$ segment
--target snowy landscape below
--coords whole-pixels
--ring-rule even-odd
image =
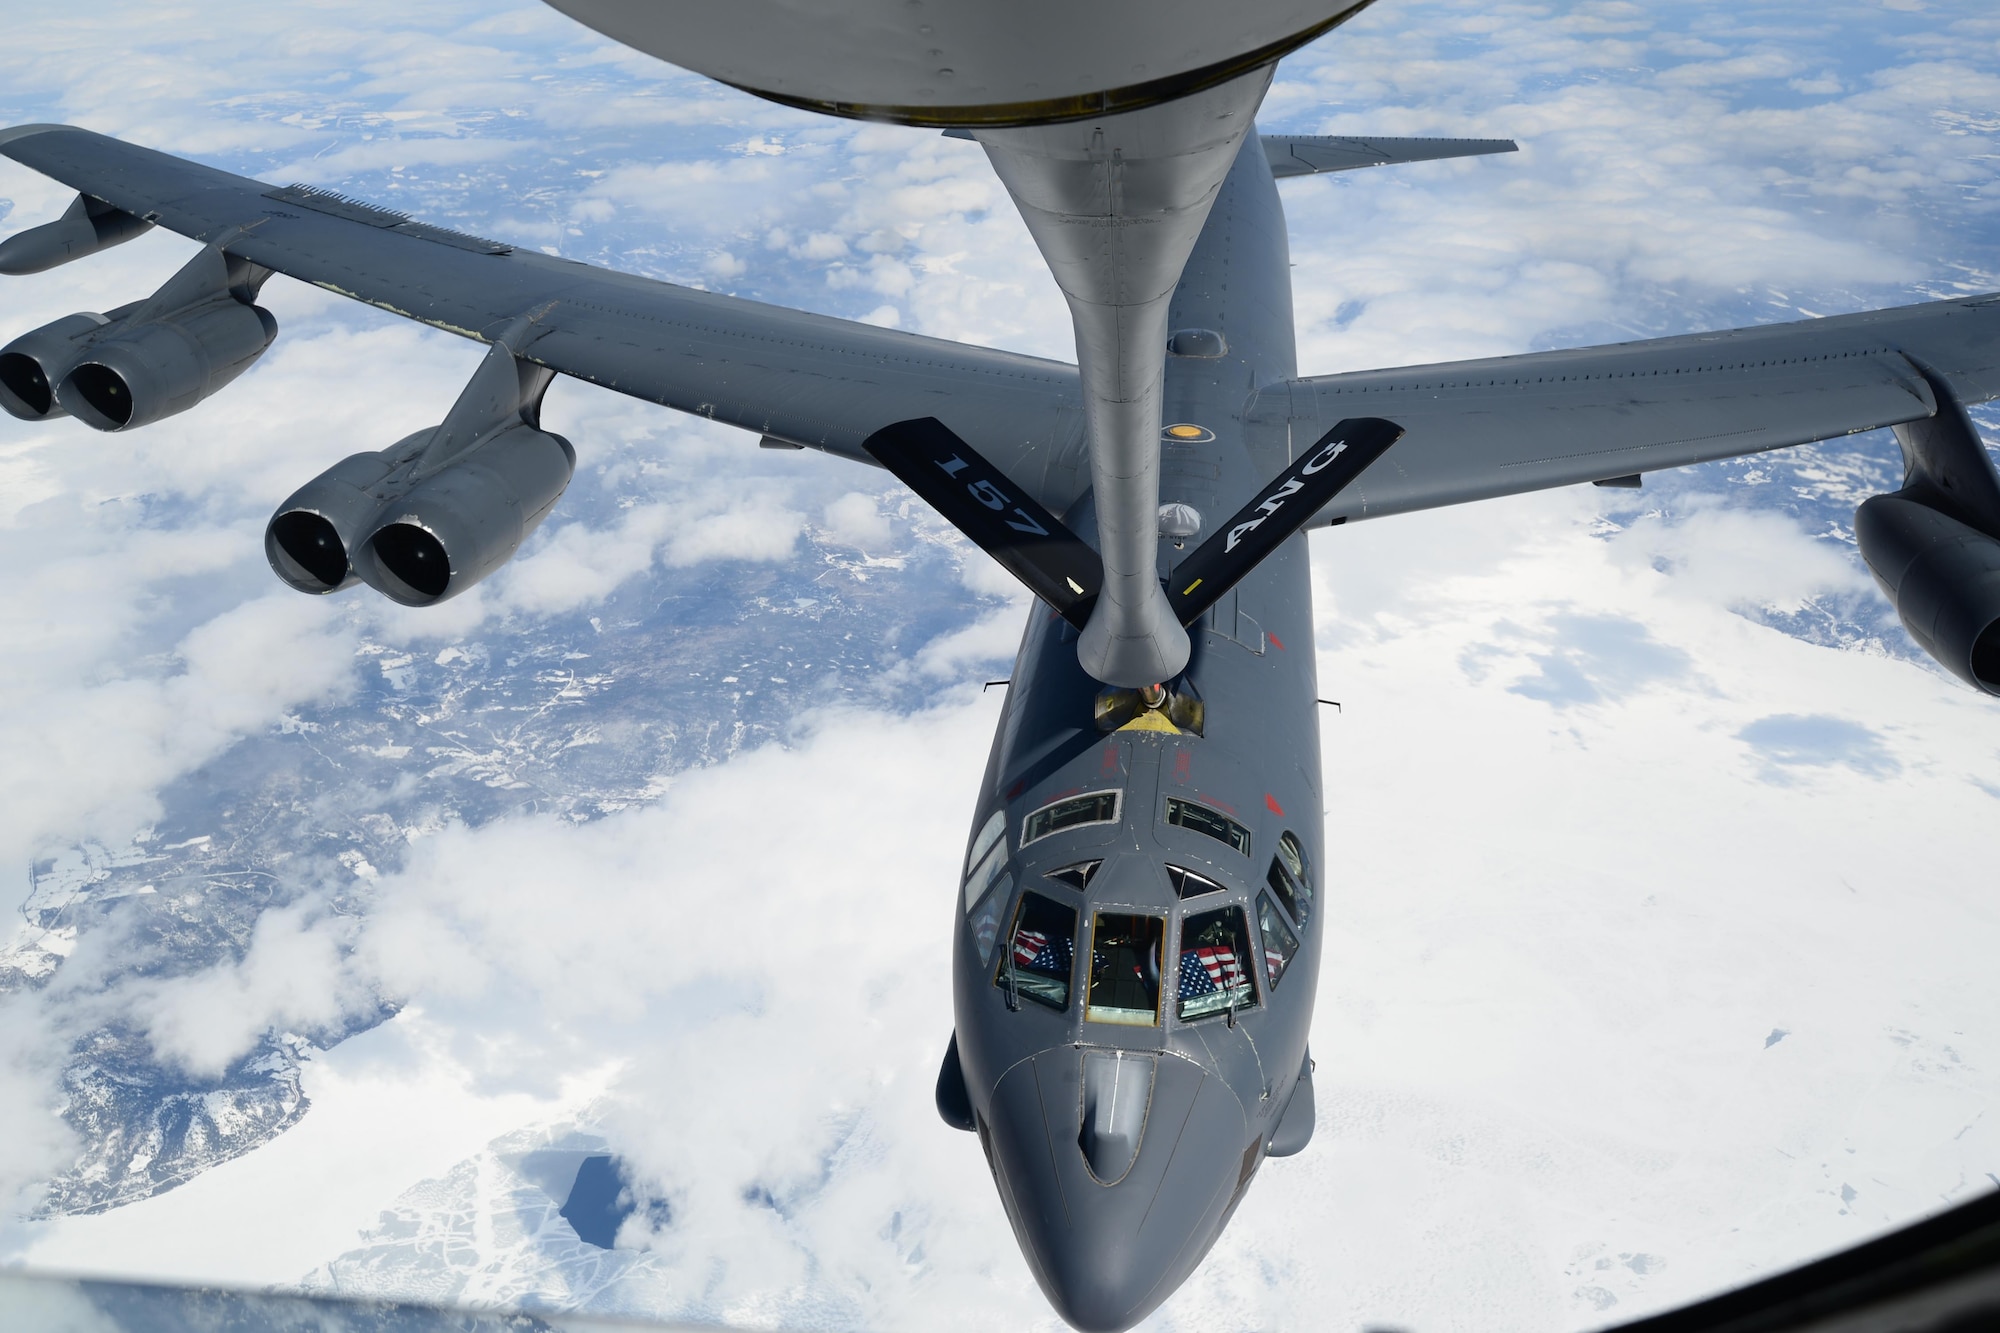
[[[1059,1328],[1020,1257],[975,1142],[938,1122],[930,1090],[948,1034],[952,886],[980,769],[1027,603],[1007,579],[886,476],[560,381],[547,420],[578,444],[579,474],[547,528],[488,586],[433,612],[286,592],[265,568],[258,535],[274,504],[333,460],[436,422],[478,361],[478,348],[280,278],[264,294],[284,333],[253,374],[198,410],[131,436],[0,422],[0,649],[13,687],[0,703],[0,852],[19,874],[0,954],[0,1262],[64,1270],[804,1328]],[[1917,653],[1854,553],[1853,506],[1900,481],[1887,432],[1649,478],[1640,492],[1581,488],[1351,526],[1313,536],[1327,794],[1330,926],[1313,1040],[1320,1128],[1308,1152],[1264,1170],[1215,1252],[1146,1327],[1524,1331],[1596,1328],[1746,1280],[2000,1186],[2000,900],[1989,843],[2000,812],[2000,712]],[[1827,314],[2000,288],[2000,23],[1977,4],[1508,7],[1388,0],[1284,64],[1260,120],[1268,132],[1513,136],[1520,154],[1287,182],[1303,371],[1404,364]],[[922,131],[826,121],[747,98],[612,46],[541,5],[228,4],[188,15],[126,1],[21,22],[0,57],[0,121],[69,121],[269,180],[310,182],[509,242],[720,291],[1044,355],[1070,356],[1063,303],[977,147]],[[89,262],[6,284],[7,335],[151,291],[190,250],[158,232]],[[611,1155],[628,1189],[612,1249],[581,1238],[549,1155]],[[0,231],[54,218],[66,192],[0,163]]]

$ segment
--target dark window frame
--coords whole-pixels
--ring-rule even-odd
[[[1164,863],[1170,883],[1179,899],[1184,899],[1206,896],[1211,893],[1226,891],[1227,886],[1208,876],[1189,868],[1170,863]]]
[[[1024,848],[1035,842],[1071,829],[1119,823],[1123,810],[1123,788],[1106,788],[1093,791],[1076,793],[1045,803],[1023,818],[1022,835],[1017,848]],[[1037,834],[1034,820],[1066,805],[1098,799],[1107,796],[1112,799],[1108,816],[1081,820],[1047,828]]]
[[[1031,890],[1023,890],[1017,900],[1007,928],[1000,938],[1000,952],[993,985],[1014,995],[1059,1012],[1067,1012],[1075,987],[1077,925],[1078,913],[1075,907]],[[1060,979],[1061,988],[1060,1002],[1042,992],[1053,988],[1058,979],[1053,974],[1027,970],[1015,962],[1016,943],[1032,901],[1044,905],[1048,911],[1061,914],[1068,919],[1069,972]],[[1061,938],[1060,932],[1048,931],[1050,941]]]
[[[1206,804],[1171,796],[1166,799],[1164,819],[1167,824],[1200,834],[1230,847],[1247,858],[1252,856],[1252,837],[1249,828],[1225,812]],[[1236,836],[1228,836],[1218,829],[1232,830]],[[1190,814],[1195,818],[1182,817]]]
[[[1257,913],[1258,945],[1264,964],[1267,985],[1274,992],[1302,948],[1302,940],[1286,920],[1282,910],[1267,891],[1260,891],[1256,898],[1260,909]],[[1276,968],[1271,967],[1272,950],[1270,941],[1271,925],[1275,923],[1280,940],[1289,942],[1289,947],[1276,950],[1280,957]],[[1268,922],[1264,909],[1267,905],[1270,915]]]
[[[1234,1015],[1260,1007],[1261,997],[1253,955],[1260,946],[1261,938],[1252,932],[1249,913],[1242,902],[1224,903],[1200,912],[1184,913],[1179,924],[1174,980],[1176,1021],[1183,1024],[1196,1023],[1219,1018],[1232,1019]],[[1236,940],[1232,947],[1238,972],[1242,980],[1241,990],[1248,991],[1248,997],[1232,1004],[1223,1003],[1199,1013],[1189,1014],[1189,1003],[1210,1000],[1214,996],[1200,996],[1193,1002],[1179,994],[1189,955],[1202,946],[1189,944],[1190,926],[1198,928],[1208,918],[1225,918],[1234,913]],[[1229,988],[1219,987],[1213,994],[1226,996]]]
[[[1106,907],[1090,912],[1089,933],[1089,968],[1085,980],[1084,1021],[1114,1026],[1159,1028],[1164,1021],[1162,1008],[1167,917],[1162,914],[1141,909]],[[1102,1004],[1097,1002],[1099,984],[1099,935],[1107,918],[1147,922],[1153,956],[1152,974],[1149,979],[1144,971],[1142,943],[1139,967],[1140,987],[1150,986],[1152,1003],[1149,1018],[1099,1016],[1094,1010],[1134,1015],[1145,1012],[1133,1006]],[[1107,959],[1106,966],[1117,965]]]

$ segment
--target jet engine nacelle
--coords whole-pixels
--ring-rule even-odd
[[[93,345],[114,330],[121,316],[138,307],[131,305],[107,315],[89,312],[70,315],[16,338],[0,350],[0,407],[16,418],[33,421],[46,420],[68,415],[56,396],[56,386]]]
[[[154,224],[120,210],[103,200],[80,194],[59,221],[39,226],[0,241],[0,274],[17,275],[36,274],[122,243],[150,230]]]
[[[268,272],[211,246],[195,256],[151,297],[102,314],[80,313],[60,319],[13,340],[0,350],[0,408],[23,420],[45,420],[70,414],[99,431],[126,431],[189,409],[236,378],[261,355],[277,334],[276,320],[253,301]]]
[[[298,490],[280,506],[267,526],[264,542],[268,561],[281,580],[297,591],[326,595],[359,582],[349,555],[371,531],[376,518],[395,491],[390,475],[414,462],[435,431],[424,430],[406,438],[388,450],[361,453],[347,457]]]
[[[353,552],[353,569],[362,580],[394,601],[411,606],[428,606],[458,595],[502,566],[549,513],[574,474],[575,452],[566,438],[522,424],[507,428],[461,455],[380,511],[368,536]]]
[[[101,431],[131,430],[189,409],[234,380],[262,355],[277,335],[277,323],[267,310],[228,295],[116,331],[91,345],[78,362],[66,370],[55,392],[59,404],[83,423]]]
[[[265,541],[268,561],[282,580],[299,591],[328,594],[359,580],[405,606],[430,606],[463,592],[504,564],[551,511],[573,476],[576,455],[568,440],[540,429],[540,402],[555,372],[516,356],[512,341],[533,331],[525,318],[497,340],[441,425],[407,437],[386,451],[350,456],[287,498],[267,526]]]
[[[266,527],[265,548],[271,567],[285,583],[299,591],[326,595],[361,581],[403,605],[430,606],[463,592],[504,564],[550,512],[574,473],[574,449],[564,437],[519,424],[500,430],[426,475],[421,459],[441,427],[417,433],[389,449],[347,457],[285,500]]]
[[[1895,494],[1871,497],[1856,510],[1855,535],[1863,557],[1912,638],[1947,670],[1985,693],[2000,695],[2000,541],[1911,498]]]

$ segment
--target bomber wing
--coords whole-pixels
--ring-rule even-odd
[[[1480,139],[1332,136],[1261,135],[1261,142],[1274,177],[1281,179],[1371,167],[1519,151],[1517,143],[1509,139]]]
[[[73,127],[34,124],[0,131],[0,153],[131,215],[262,266],[456,334],[490,344],[524,316],[534,327],[514,349],[526,361],[630,395],[756,432],[778,444],[803,445],[874,464],[861,445],[878,428],[896,421],[930,416],[945,422],[1051,507],[1064,509],[1088,482],[1076,369],[1070,365],[776,307],[599,268],[416,222],[402,214],[306,187],[280,188]]]
[[[1318,526],[1578,483],[1628,481],[1645,472],[1780,448],[1933,417],[1942,407],[1933,382],[1964,403],[2000,397],[2000,293],[1814,320],[1554,352],[1297,379],[1268,386],[1254,394],[1246,410],[1253,441],[1267,459],[1284,460],[1342,419],[1368,416],[1390,418],[1407,430],[1395,448],[1319,513]]]

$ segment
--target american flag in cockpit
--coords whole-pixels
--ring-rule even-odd
[[[1203,946],[1181,952],[1179,998],[1184,1000],[1242,987],[1246,982],[1235,951],[1231,947]]]
[[[1070,965],[1069,957],[1070,941],[1064,937],[1052,939],[1047,933],[1025,928],[1016,931],[1014,941],[1014,958],[1017,967],[1053,975],[1067,975]]]

